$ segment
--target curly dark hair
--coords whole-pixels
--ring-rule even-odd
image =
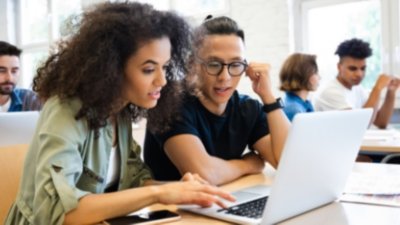
[[[309,79],[312,75],[318,73],[318,68],[315,55],[306,54],[298,53],[294,53],[287,58],[283,64],[279,75],[281,84],[280,86],[280,90],[294,92],[302,90],[311,90]]]
[[[148,127],[157,131],[166,128],[172,115],[180,103],[181,84],[186,71],[187,58],[191,45],[191,29],[184,19],[172,12],[155,10],[151,5],[131,2],[123,3],[108,3],[97,5],[94,9],[83,14],[77,31],[69,39],[59,43],[57,51],[50,56],[38,69],[33,84],[33,89],[38,92],[39,96],[45,100],[53,96],[57,96],[62,100],[76,97],[81,100],[82,106],[75,119],[87,118],[90,129],[97,130],[106,125],[106,121],[116,107],[121,107],[121,90],[124,80],[124,68],[129,57],[135,54],[139,47],[152,40],[164,37],[169,37],[171,44],[171,57],[170,64],[166,71],[167,86],[162,89],[161,97],[156,107],[148,111],[132,104],[128,105],[122,110],[122,114],[131,117],[134,122],[144,116],[153,117]]]
[[[362,40],[361,39],[353,38],[354,39],[347,40],[342,42],[338,47],[335,53],[336,54],[341,58],[348,56],[353,58],[360,59],[364,59],[372,55],[372,50],[369,43]]]
[[[19,57],[22,51],[22,50],[11,44],[7,42],[1,41],[0,42],[0,56],[4,55],[15,56]]]

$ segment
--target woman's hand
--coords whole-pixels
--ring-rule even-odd
[[[158,195],[158,202],[164,204],[195,204],[199,205],[203,207],[210,207],[212,204],[216,204],[223,208],[227,207],[223,203],[220,198],[225,199],[229,201],[235,201],[235,198],[229,193],[224,191],[217,187],[206,184],[202,184],[195,180],[179,182],[174,182],[163,185],[157,186],[159,190]]]

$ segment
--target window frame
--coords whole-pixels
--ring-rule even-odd
[[[399,1],[387,0],[379,0],[381,5],[381,21],[382,49],[381,49],[383,58],[382,67],[383,71],[389,74],[393,74],[400,77],[400,15],[400,5]],[[353,2],[370,1],[368,0],[293,0],[292,4],[293,18],[291,18],[293,25],[294,33],[292,42],[294,46],[294,50],[298,52],[304,52],[308,50],[307,37],[308,39],[308,27],[307,14],[308,10],[319,7],[325,7],[327,6]]]
[[[20,76],[18,82],[18,86],[21,86],[23,88],[30,88],[34,74],[31,74],[31,71],[28,71],[29,68],[25,68],[23,62],[25,53],[33,53],[44,52],[48,53],[52,44],[56,41],[60,39],[59,33],[57,32],[58,28],[57,23],[58,25],[57,11],[58,11],[55,7],[54,0],[47,0],[47,14],[49,18],[47,24],[48,28],[47,39],[46,41],[42,41],[27,43],[23,43],[22,38],[23,40],[23,24],[24,16],[22,8],[22,0],[15,0],[14,4],[15,10],[14,18],[15,24],[16,29],[15,30],[16,43],[22,51],[20,62],[20,68],[22,76]],[[87,4],[91,0],[80,0],[82,10]],[[101,0],[104,2],[106,0]]]

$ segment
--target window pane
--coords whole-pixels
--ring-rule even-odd
[[[186,1],[178,0],[172,0],[173,2],[173,8],[182,14],[187,16],[191,16],[195,15],[204,14],[205,18],[206,14],[218,12],[222,12],[227,9],[227,5],[226,0],[184,0]]]
[[[60,37],[67,36],[72,30],[73,32],[73,25],[77,22],[76,20],[82,9],[81,4],[81,0],[67,0],[69,1],[61,0],[56,0],[52,3],[54,3],[54,12],[56,15],[54,19],[55,24],[54,25],[55,31],[56,29],[55,38]]]
[[[394,75],[400,78],[400,39],[397,40],[399,41],[395,44],[394,55],[394,72],[393,70]],[[398,37],[400,37],[400,16],[398,16],[398,22],[397,20],[398,30]],[[400,12],[400,2],[397,4],[398,6],[397,12]]]
[[[308,37],[306,38],[308,45],[308,52],[312,53],[317,55],[321,78],[322,83],[328,81],[337,75],[337,71],[336,66],[338,59],[334,53],[337,47],[342,41],[355,37],[360,38],[370,43],[373,50],[373,55],[367,59],[367,69],[365,78],[362,83],[365,88],[371,88],[374,84],[377,77],[382,71],[381,40],[381,26],[380,4],[379,0],[372,0],[368,1],[362,1],[315,8],[309,10],[307,15],[308,31]]]
[[[47,0],[34,0],[36,1],[28,0],[21,0],[21,24],[22,44],[29,44],[48,41],[48,33],[49,25],[47,9],[48,7]]]
[[[19,81],[19,85],[18,86],[26,88],[31,88],[33,80],[34,75],[35,76],[38,66],[48,57],[47,48],[46,50],[42,50],[30,51],[24,52],[21,57],[21,61],[22,69]]]

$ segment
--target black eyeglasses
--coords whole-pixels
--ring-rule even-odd
[[[202,59],[198,58],[200,61],[202,65],[208,74],[214,76],[219,76],[223,70],[224,66],[227,66],[229,75],[232,76],[241,76],[242,74],[246,69],[248,65],[246,61],[247,60],[228,63],[224,63],[216,60],[206,61]]]

